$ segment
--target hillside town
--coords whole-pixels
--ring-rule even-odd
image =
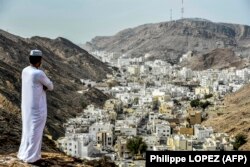
[[[206,127],[201,124],[205,120],[223,114],[220,110],[223,106],[223,99],[226,94],[235,92],[250,81],[250,68],[238,69],[232,67],[227,69],[210,69],[202,71],[194,71],[188,68],[170,64],[162,60],[150,60],[150,54],[146,54],[144,57],[136,58],[129,58],[125,55],[97,51],[90,53],[113,68],[113,75],[107,76],[106,84],[88,81],[88,85],[95,87],[112,96],[113,98],[106,101],[103,108],[97,108],[93,105],[88,105],[78,117],[69,119],[64,125],[65,131],[65,137],[60,138],[57,142],[60,149],[68,155],[82,159],[97,159],[104,155],[109,157],[119,166],[145,166],[145,150],[160,151],[164,150],[179,151],[230,151],[234,149],[235,136],[229,136],[228,134],[214,131],[212,127]],[[140,147],[134,151],[130,148],[128,143],[133,140],[137,140],[147,147]],[[179,59],[183,61],[189,57],[191,53],[190,51]]]

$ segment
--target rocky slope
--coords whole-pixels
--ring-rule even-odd
[[[216,69],[223,69],[232,67],[241,68],[248,66],[249,66],[249,60],[246,58],[242,58],[234,54],[236,53],[231,49],[222,49],[218,48],[206,54],[192,53],[194,54],[190,57],[183,60],[180,64],[182,66],[188,67],[194,70],[200,71],[198,70]]]
[[[0,153],[7,152],[16,152],[20,142],[21,128],[21,113],[20,109],[21,99],[21,79],[20,75],[23,68],[29,65],[28,59],[29,51],[32,49],[40,49],[44,54],[44,59],[42,67],[53,82],[55,88],[53,92],[47,92],[48,102],[48,117],[44,137],[46,142],[43,145],[43,149],[49,151],[56,150],[54,146],[50,141],[51,138],[56,139],[64,134],[63,124],[68,118],[75,117],[78,113],[82,111],[82,103],[87,104],[92,103],[96,105],[101,106],[105,100],[110,98],[95,88],[87,88],[81,84],[80,79],[90,79],[94,81],[99,82],[105,79],[106,75],[112,71],[107,66],[89,54],[84,50],[63,38],[58,38],[54,40],[46,38],[36,37],[25,39],[0,30],[0,135]],[[85,88],[85,93],[81,94],[76,92]]]
[[[47,152],[43,152],[42,155],[42,161],[37,165],[28,164],[21,161],[16,158],[16,154],[15,153],[7,154],[0,154],[0,166],[3,167],[94,167],[92,166],[99,167],[117,167],[117,165],[108,158],[107,157],[103,157],[99,160],[89,160],[91,161],[77,159],[72,157],[69,157],[62,153],[55,153]]]
[[[95,50],[102,50],[112,52],[124,53],[130,56],[143,56],[148,53],[154,58],[160,58],[168,61],[172,63],[177,63],[180,57],[188,51],[194,51],[200,53],[207,53],[217,48],[232,48],[237,54],[241,54],[243,57],[248,55],[250,51],[250,26],[244,25],[220,23],[216,23],[202,19],[183,19],[174,21],[151,24],[147,24],[136,27],[123,30],[112,36],[98,36],[94,38],[89,42],[84,45],[84,48],[90,51]]]
[[[212,126],[215,130],[216,131],[220,132],[224,132],[235,135],[242,133],[248,135],[248,142],[241,147],[239,148],[242,150],[250,150],[250,85],[247,85],[241,89],[237,92],[226,96],[221,106],[214,111],[209,111],[209,114],[210,118],[206,121],[203,124],[207,126]]]
[[[77,159],[73,158],[67,156],[62,153],[55,153],[47,152],[43,152],[42,154],[43,160],[39,165],[39,166],[40,167],[81,167],[91,167],[89,166],[84,164],[84,162],[80,160],[75,160]],[[12,154],[4,154],[0,155],[0,166],[3,167],[31,167],[38,166],[38,165],[34,165],[25,163],[17,159],[15,153],[10,153]]]

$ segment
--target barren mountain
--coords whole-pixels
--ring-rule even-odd
[[[231,48],[237,54],[239,54],[243,57],[247,56],[250,51],[250,27],[246,25],[231,24],[223,23],[216,23],[202,19],[183,19],[179,20],[152,24],[147,24],[136,27],[123,30],[112,36],[98,36],[94,38],[89,42],[84,45],[84,48],[89,51],[96,50],[111,52],[116,52],[138,57],[143,56],[148,52],[152,57],[150,58],[160,58],[168,61],[172,63],[177,63],[182,55],[189,51],[192,51],[200,53],[207,53],[217,48]]]
[[[206,121],[203,124],[207,126],[211,126],[218,132],[224,132],[235,135],[242,133],[248,135],[248,141],[239,149],[244,150],[250,150],[250,85],[247,85],[241,89],[237,92],[232,94],[227,95],[221,106],[215,111],[211,111],[209,112],[210,118]]]
[[[45,132],[45,139],[51,138],[56,139],[64,134],[63,124],[68,118],[75,117],[82,109],[87,104],[92,103],[96,105],[101,106],[109,97],[98,90],[94,88],[88,88],[82,84],[81,85],[80,79],[90,79],[94,81],[99,82],[105,79],[106,75],[112,71],[107,66],[92,56],[87,52],[66,39],[62,38],[58,38],[54,40],[46,38],[36,37],[25,39],[0,30],[0,135],[0,152],[12,151],[16,151],[20,143],[21,127],[21,113],[20,109],[21,99],[21,79],[20,75],[23,68],[29,65],[28,57],[31,49],[40,49],[44,54],[44,59],[42,65],[42,67],[53,82],[55,87],[54,91],[47,93],[48,103],[48,117]],[[50,150],[54,148],[52,143],[51,144],[48,139],[43,146],[43,150]],[[76,93],[80,90],[85,90],[83,94]]]
[[[242,68],[249,65],[249,60],[246,58],[242,58],[236,55],[232,49],[222,49],[218,48],[206,54],[201,54],[193,53],[191,57],[185,59],[179,64],[182,66],[188,67],[194,70],[199,70],[216,69],[222,69],[231,67]]]

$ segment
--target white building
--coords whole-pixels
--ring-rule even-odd
[[[140,67],[137,65],[130,65],[132,66],[128,66],[127,69],[127,70],[130,74],[131,75],[139,75],[140,71]]]
[[[73,157],[83,158],[90,157],[95,151],[94,146],[93,148],[93,144],[91,141],[89,137],[89,134],[73,134],[70,136],[64,137],[59,139],[58,142],[59,148],[68,155],[72,156]]]
[[[153,97],[151,95],[148,95],[144,96],[140,96],[139,101],[139,105],[142,105],[140,106],[148,104],[152,104],[153,100]]]
[[[155,151],[157,150],[154,150],[155,146],[160,145],[160,138],[159,137],[154,135],[149,135],[151,136],[147,135],[149,136],[143,136],[143,140],[147,145],[147,147],[148,145],[147,150]]]
[[[126,66],[130,65],[130,61],[129,58],[128,58],[124,56],[120,56],[122,57],[118,58],[117,62],[117,66],[120,67]]]
[[[171,135],[171,131],[170,124],[167,122],[166,122],[159,124],[155,124],[155,131],[156,135],[162,138],[165,138],[170,136]]]
[[[217,148],[217,144],[216,141],[210,138],[205,138],[205,142],[203,144],[203,149],[207,151],[216,151],[218,147]]]
[[[236,76],[237,76],[241,79],[245,81],[248,81],[249,79],[249,75],[247,69],[244,69],[240,70],[236,70]]]
[[[101,122],[97,122],[93,124],[89,127],[89,129],[90,139],[94,141],[97,141],[97,133],[101,131],[112,131],[114,127],[113,125],[108,122],[108,123]]]
[[[197,137],[198,140],[204,140],[204,139],[209,137],[210,135],[211,133],[212,135],[213,131],[212,127],[210,127],[206,128],[206,127],[199,124],[195,124],[194,127],[194,136]]]
[[[153,90],[152,95],[154,97],[165,96],[166,93],[165,92],[158,89],[154,89],[156,90]]]
[[[191,69],[184,67],[183,67],[181,71],[180,69],[180,76],[185,79],[192,79],[193,75],[193,71]]]
[[[137,128],[133,127],[126,126],[122,126],[121,128],[120,126],[120,131],[121,135],[126,136],[136,136],[137,134]]]
[[[101,146],[102,147],[107,147],[111,148],[113,145],[113,132],[111,131],[107,131],[103,130],[98,132],[97,133],[97,144]]]
[[[150,73],[149,72],[150,67],[147,65],[144,65],[140,66],[140,73],[146,74]]]
[[[207,76],[202,76],[200,84],[202,87],[210,87],[214,84],[213,83],[212,79]]]
[[[118,93],[120,94],[116,94],[116,98],[120,99],[124,104],[128,104],[131,100],[132,102],[132,99],[131,94],[127,93]]]
[[[154,113],[155,112],[150,112],[149,115],[149,121],[151,124],[154,120],[158,119],[158,114]]]

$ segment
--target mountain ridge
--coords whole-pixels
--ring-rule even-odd
[[[231,48],[237,54],[241,54],[244,58],[249,53],[250,49],[249,40],[250,42],[250,26],[237,24],[223,23],[216,23],[202,19],[182,19],[180,20],[148,24],[141,25],[133,28],[129,28],[121,31],[112,36],[97,36],[83,46],[86,50],[91,51],[97,50],[111,52],[115,52],[128,55],[131,57],[141,57],[148,53],[154,56],[155,59],[162,59],[172,63],[178,63],[180,57],[189,51],[195,51],[203,54],[218,48]]]

